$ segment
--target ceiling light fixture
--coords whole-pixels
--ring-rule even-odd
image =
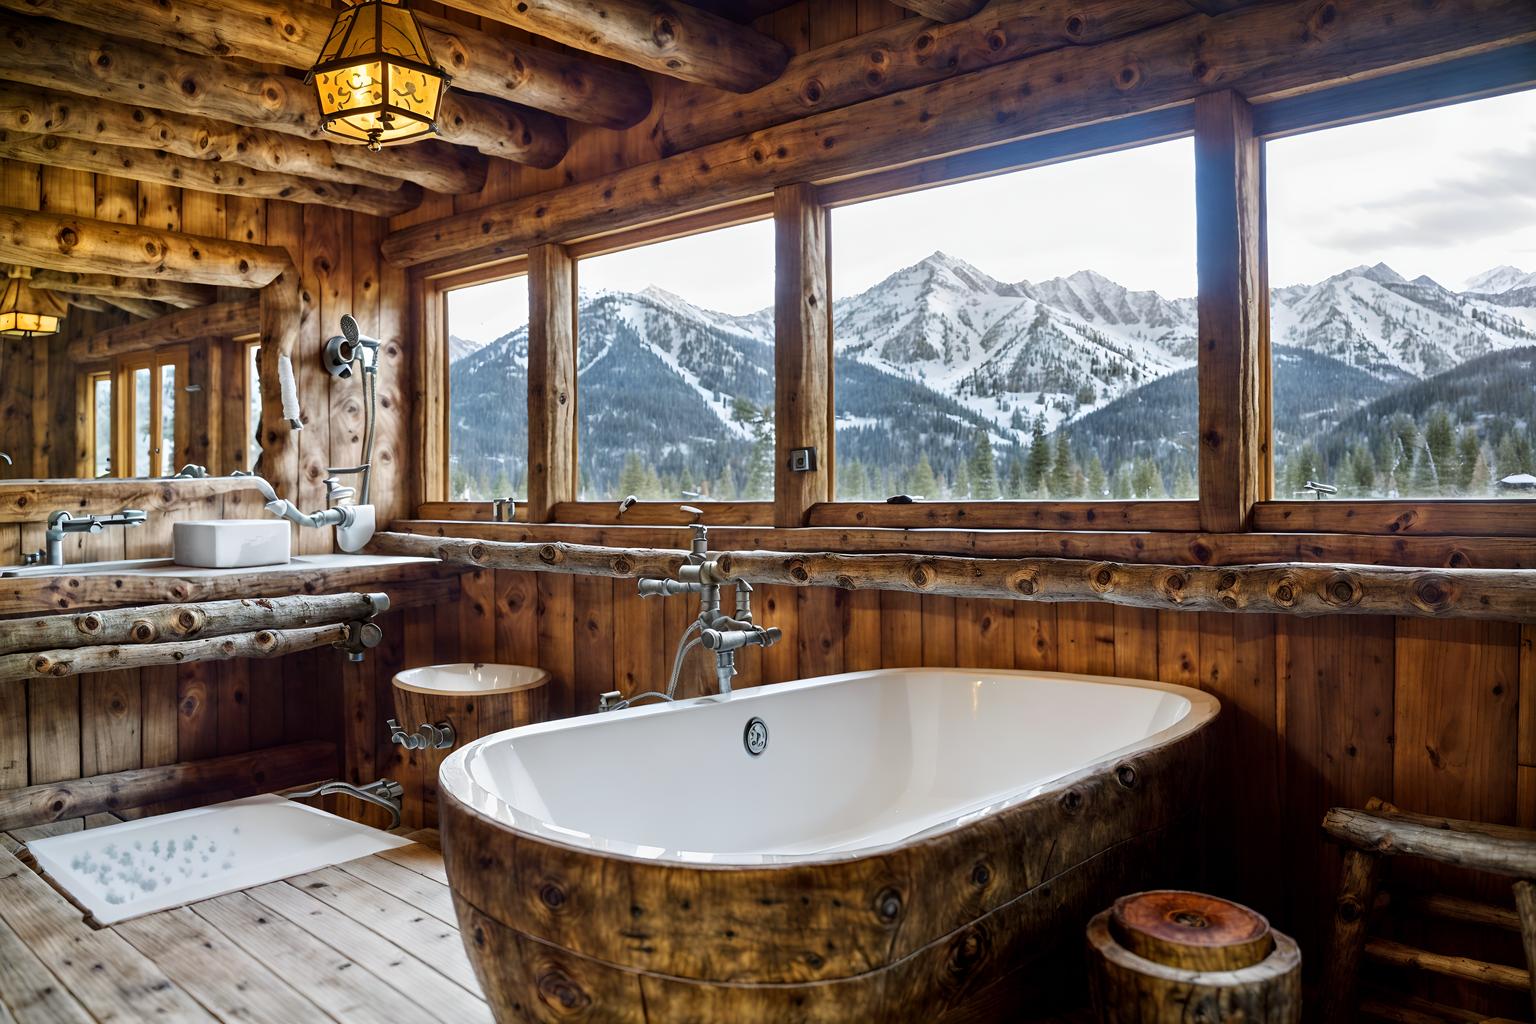
[[[30,285],[32,269],[22,266],[12,266],[0,298],[0,335],[15,337],[37,337],[58,334],[68,306],[51,293],[35,290]]]
[[[316,62],[305,79],[315,87],[324,130],[350,140],[365,142],[370,150],[377,151],[385,144],[399,143],[436,133],[440,105],[451,78],[432,60],[418,22],[401,0],[364,0],[340,12]]]

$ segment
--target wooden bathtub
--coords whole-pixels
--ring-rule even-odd
[[[485,737],[452,754],[441,769],[442,838],[448,872],[468,952],[499,1021],[657,1022],[926,1021],[1004,1009],[1036,982],[1030,965],[1063,947],[1079,949],[1087,918],[1124,892],[1163,882],[1198,813],[1205,729],[1219,707],[1207,693],[1165,684],[1055,673],[913,668],[852,673],[747,689],[736,694],[529,726]]]

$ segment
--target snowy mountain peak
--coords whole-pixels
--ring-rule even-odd
[[[1334,276],[1334,279],[1354,277],[1364,278],[1382,284],[1407,284],[1406,280],[1392,268],[1383,262],[1379,262],[1373,266],[1360,265]]]
[[[1529,273],[1508,264],[1494,267],[1473,276],[1466,281],[1463,291],[1487,294],[1497,294],[1516,288],[1536,285],[1536,273]]]

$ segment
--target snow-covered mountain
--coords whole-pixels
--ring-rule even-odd
[[[833,305],[839,458],[877,497],[905,489],[924,456],[941,492],[963,473],[983,431],[1003,479],[1039,435],[1058,432],[1112,478],[1119,462],[1138,459],[1157,464],[1166,484],[1192,466],[1192,415],[1197,330],[1195,301],[1128,289],[1090,270],[1039,282],[1004,282],[951,255],[936,253]],[[737,316],[705,309],[656,287],[640,292],[583,293],[579,302],[579,461],[584,493],[599,497],[648,487],[672,498],[685,491],[717,497],[763,496],[771,476],[773,311]],[[1353,268],[1314,284],[1274,289],[1270,309],[1280,377],[1296,376],[1276,450],[1333,429],[1367,402],[1481,356],[1536,343],[1536,276],[1505,266],[1475,276],[1468,291],[1457,293],[1424,276],[1410,281],[1383,264]],[[518,483],[527,430],[519,396],[526,383],[526,328],[519,328],[452,361],[453,449],[461,481],[494,490]]]
[[[475,353],[484,347],[486,343],[450,334],[449,339],[449,356],[450,364]]]

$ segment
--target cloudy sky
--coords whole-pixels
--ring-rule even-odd
[[[1536,272],[1536,95],[1536,90],[1271,141],[1267,146],[1271,281],[1276,285],[1314,282],[1354,265],[1385,262],[1408,278],[1427,274],[1453,289],[1478,272],[1505,263]],[[1134,289],[1153,289],[1170,298],[1195,294],[1195,262],[1192,142],[1182,140],[839,208],[833,214],[833,290],[836,297],[854,294],[940,249],[1004,281],[1040,280],[1090,268]],[[655,284],[699,305],[731,313],[750,313],[772,303],[773,239],[770,223],[761,222],[582,261],[578,270],[581,288],[639,290]],[[462,337],[488,341],[526,320],[526,296],[520,280],[466,290],[450,295],[450,328]]]

